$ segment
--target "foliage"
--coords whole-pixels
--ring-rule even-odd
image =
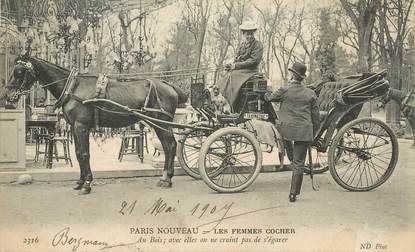
[[[353,53],[338,45],[337,45],[334,50],[335,50],[335,64],[336,72],[337,76],[342,77],[356,74],[358,71],[356,56]]]
[[[336,74],[336,64],[335,66],[336,58],[335,50],[336,46],[338,37],[336,27],[332,24],[328,9],[322,9],[320,12],[319,38],[318,47],[316,53],[316,59],[319,65],[321,77],[322,81],[334,81]]]
[[[170,37],[167,41],[164,50],[162,60],[159,64],[159,70],[168,72],[173,70],[194,68],[197,60],[197,53],[196,55],[197,48],[194,42],[194,38],[192,33],[188,31],[184,22],[178,22],[172,29],[170,33]],[[190,93],[190,84],[189,82],[190,76],[178,76],[178,78],[167,78],[167,80],[181,87],[186,93]]]
[[[61,46],[64,48],[64,52],[69,52],[72,46],[77,45],[83,40],[84,40],[87,33],[88,27],[95,28],[99,26],[99,20],[103,17],[103,12],[110,9],[110,0],[91,0],[89,1],[79,0],[73,1],[62,1],[54,5],[52,1],[48,2],[49,7],[47,13],[45,14],[47,22],[43,25],[45,32],[48,32],[48,39],[55,42],[57,47]]]
[[[357,34],[354,37],[350,38],[354,43],[353,44],[358,53],[358,60],[359,72],[366,72],[371,71],[371,67],[373,66],[372,49],[372,44],[373,30],[378,12],[379,11],[381,0],[360,0],[356,1],[352,0],[340,0],[344,13],[347,15],[354,27],[353,27]]]
[[[407,68],[408,68],[408,72],[409,78],[407,79],[409,83],[410,87],[409,88],[413,91],[415,91],[415,33],[413,32],[408,35],[408,47],[404,56],[404,63]]]

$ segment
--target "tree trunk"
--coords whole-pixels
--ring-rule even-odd
[[[358,36],[359,51],[358,56],[358,72],[363,73],[368,72],[369,70],[369,62],[368,62],[371,57],[370,56],[370,50],[371,42],[369,38],[366,33],[367,33],[366,28],[361,27],[363,28],[359,29]]]
[[[199,68],[200,67],[202,52],[204,41],[205,36],[206,32],[207,20],[206,16],[202,16],[201,19],[200,27],[199,32],[197,38],[197,68]]]
[[[388,72],[388,79],[390,83],[391,88],[399,89],[400,91],[401,73],[401,65],[399,62],[399,58],[395,56],[391,58],[391,65]],[[400,114],[400,108],[398,103],[393,100],[391,100],[386,106],[386,122],[393,127],[397,127],[399,122]]]

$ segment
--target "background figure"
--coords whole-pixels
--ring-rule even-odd
[[[277,127],[285,141],[294,141],[292,162],[293,170],[290,193],[289,198],[290,202],[296,201],[296,196],[300,193],[303,177],[304,164],[308,148],[313,140],[314,136],[317,132],[320,126],[319,109],[316,101],[317,97],[314,91],[301,84],[305,77],[306,69],[306,65],[299,63],[295,63],[289,70],[292,74],[290,81],[288,86],[280,88],[274,94],[268,93],[265,94],[265,100],[270,101],[281,102],[279,114],[280,121],[277,122]]]

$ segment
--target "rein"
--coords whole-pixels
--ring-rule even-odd
[[[43,85],[40,85],[41,88],[44,88],[55,84],[68,79],[70,77],[65,77],[67,78],[60,79],[56,81],[51,82]]]

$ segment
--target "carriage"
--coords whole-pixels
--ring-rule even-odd
[[[386,71],[377,73],[357,75],[348,77],[337,82],[321,83],[313,87],[318,95],[318,101],[321,111],[321,126],[309,151],[305,172],[310,173],[321,173],[329,170],[335,181],[345,189],[353,191],[366,191],[374,189],[384,183],[391,175],[396,165],[398,157],[398,148],[397,137],[388,125],[378,119],[370,118],[356,118],[362,109],[363,103],[383,97],[389,88],[388,82],[384,79]],[[254,127],[250,127],[252,120],[268,121],[268,115],[264,110],[264,95],[267,91],[267,81],[261,76],[254,76],[243,87],[240,92],[244,100],[244,104],[239,113],[231,114],[223,114],[215,112],[211,102],[210,93],[205,87],[203,82],[195,78],[192,82],[192,90],[191,103],[194,109],[200,114],[202,119],[193,124],[194,128],[188,129],[182,132],[178,147],[178,159],[183,169],[192,177],[198,179],[202,178],[209,187],[218,192],[238,192],[247,188],[253,183],[261,171],[262,167],[263,152],[270,150],[259,140],[258,131]],[[282,167],[285,153],[284,143],[277,133],[275,143],[280,161]]]
[[[105,76],[77,75],[75,71],[70,71],[43,60],[26,55],[17,61],[8,85],[7,97],[10,102],[16,102],[22,94],[27,93],[37,80],[57,98],[56,107],[62,107],[65,119],[70,122],[74,131],[76,152],[81,172],[75,189],[80,190],[80,194],[87,194],[91,191],[92,173],[89,161],[89,130],[99,124],[108,127],[124,127],[140,120],[144,120],[155,129],[166,153],[166,159],[162,177],[158,184],[162,187],[171,187],[174,171],[173,166],[176,147],[172,128],[179,128],[178,158],[183,168],[190,176],[203,179],[210,188],[219,192],[239,192],[250,186],[261,172],[263,155],[263,151],[270,151],[259,136],[264,133],[254,125],[272,126],[264,99],[264,95],[267,91],[267,81],[263,76],[257,75],[247,81],[242,87],[240,92],[243,102],[237,113],[223,113],[214,110],[210,93],[206,88],[204,78],[193,78],[192,83],[191,105],[201,118],[192,124],[184,124],[173,122],[173,115],[177,105],[188,98],[175,87],[162,81],[136,75],[127,80],[122,76]],[[362,108],[363,103],[383,97],[389,89],[385,71],[376,73],[353,76],[337,82],[323,83],[314,87],[318,97],[319,108],[326,111],[321,115],[322,123],[308,156],[308,170],[311,175],[329,170],[335,181],[344,188],[353,191],[368,191],[380,186],[390,177],[396,165],[398,157],[398,145],[396,135],[384,122],[373,118],[356,118]],[[281,165],[285,155],[284,143],[277,130],[273,129],[274,142]]]

